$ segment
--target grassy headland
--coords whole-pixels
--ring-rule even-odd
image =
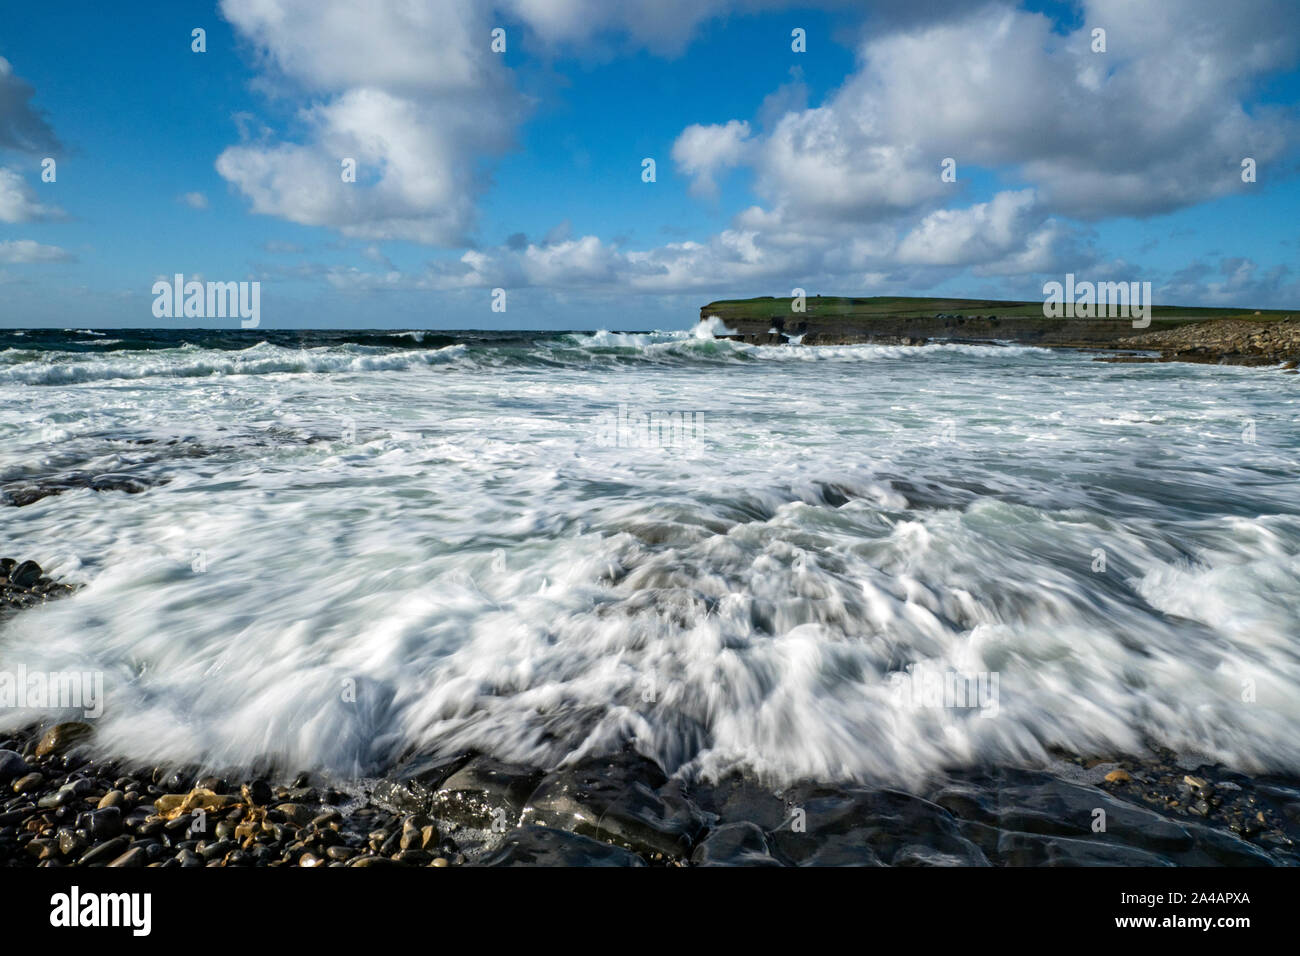
[[[1153,305],[1148,328],[1135,329],[1130,318],[1045,318],[1043,301],[1010,301],[942,298],[809,296],[803,313],[792,311],[792,299],[768,297],[711,302],[700,309],[701,322],[715,315],[743,341],[758,344],[846,345],[866,343],[920,345],[933,341],[980,343],[1011,342],[1040,346],[1159,352],[1161,360],[1270,364],[1300,361],[1300,315],[1300,310],[1257,310]]]

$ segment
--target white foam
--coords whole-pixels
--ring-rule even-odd
[[[1284,398],[1219,370],[1187,365],[1115,390],[1115,370],[1076,356],[956,346],[775,349],[697,340],[694,333],[596,334],[560,344],[593,358],[556,368],[513,364],[459,348],[423,351],[288,350],[265,344],[235,354],[195,348],[34,361],[0,368],[0,452],[24,469],[131,469],[122,437],[186,438],[145,494],[73,491],[4,513],[5,553],[36,560],[84,590],[0,624],[2,661],[39,669],[102,669],[108,696],[99,736],[103,748],[142,757],[244,762],[271,753],[295,765],[371,771],[411,747],[471,748],[548,764],[629,742],[675,769],[714,775],[741,765],[779,779],[848,776],[905,783],[953,762],[1048,760],[1051,748],[1106,754],[1151,740],[1248,769],[1300,769],[1300,655],[1293,613],[1300,600],[1296,421]],[[597,440],[599,416],[618,409],[703,412],[700,447],[612,447]],[[903,705],[895,678],[998,673],[998,713]],[[602,348],[678,359],[606,364]],[[1258,421],[1258,444],[1241,443],[1240,415]],[[32,715],[8,711],[0,722],[14,726]],[[48,422],[64,437],[41,444]]]

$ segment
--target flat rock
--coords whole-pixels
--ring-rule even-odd
[[[429,813],[467,826],[506,829],[516,825],[527,800],[542,778],[543,772],[522,766],[504,763],[484,756],[474,758],[446,779],[432,797]]]
[[[616,844],[645,855],[662,854],[673,859],[687,857],[709,820],[670,785],[658,764],[636,754],[624,754],[613,757],[589,759],[575,766],[546,776],[529,799],[521,817],[521,824],[557,827]]]
[[[444,781],[472,759],[473,754],[463,753],[454,755],[424,755],[410,758],[400,763],[382,780],[375,785],[369,797],[375,803],[399,814],[428,813],[434,796]]]
[[[1173,862],[1167,858],[1145,850],[1112,842],[1099,838],[1091,839],[1011,832],[1000,834],[997,853],[1000,864],[1015,866],[1134,866],[1139,867],[1174,866]]]
[[[963,835],[955,818],[943,807],[914,795],[891,789],[831,788],[802,784],[785,792],[788,808],[787,821],[767,835],[777,854],[799,865],[949,865],[986,866],[990,863],[981,848]]]
[[[695,847],[691,860],[695,865],[706,866],[780,866],[785,865],[772,855],[771,848],[764,830],[755,823],[743,822],[725,824],[709,831],[705,838]]]
[[[603,866],[628,867],[647,866],[640,856],[627,850],[574,833],[545,826],[523,826],[507,833],[501,845],[478,863],[483,866]]]

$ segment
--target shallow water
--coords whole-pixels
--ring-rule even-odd
[[[56,578],[85,585],[74,597],[0,621],[0,669],[103,671],[107,696],[98,745],[124,756],[239,764],[264,756],[353,774],[380,770],[409,749],[476,749],[543,767],[632,744],[671,771],[714,777],[737,766],[779,782],[804,777],[912,784],[941,767],[1042,763],[1052,748],[1099,755],[1157,744],[1250,771],[1300,771],[1300,418],[1296,378],[1265,370],[1189,365],[1109,365],[1077,353],[975,346],[762,348],[691,334],[157,333],[0,333],[0,488],[37,484],[71,473],[125,475],[149,487],[139,495],[80,488],[0,511],[0,554],[36,559]],[[638,416],[673,415],[665,444],[634,427]],[[970,680],[975,700],[942,700],[954,674]],[[24,725],[34,714],[9,708],[0,726]]]

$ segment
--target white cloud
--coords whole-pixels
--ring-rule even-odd
[[[62,218],[64,214],[58,207],[44,204],[38,201],[34,192],[17,172],[8,168],[0,167],[0,222],[13,223],[21,223]]]
[[[903,264],[950,266],[977,266],[977,274],[1006,274],[1044,272],[1055,269],[1060,258],[1058,246],[1068,241],[1069,233],[1056,220],[1046,219],[1033,189],[999,192],[989,202],[979,203],[963,209],[941,209],[928,214],[902,240],[897,248],[896,261]]]
[[[46,245],[28,239],[0,241],[0,263],[17,264],[71,261],[73,257],[63,249],[55,246]]]
[[[673,144],[671,155],[679,171],[693,178],[691,191],[698,195],[715,196],[717,192],[716,175],[743,162],[749,150],[750,127],[747,122],[733,120],[723,125],[691,125],[684,130]]]
[[[480,185],[476,167],[480,156],[503,152],[510,144],[525,103],[513,89],[500,56],[489,51],[490,23],[485,7],[446,0],[415,4],[358,5],[337,0],[223,0],[222,11],[236,29],[255,43],[271,71],[266,82],[300,86],[321,99],[302,109],[298,117],[306,132],[305,142],[253,140],[226,149],[217,160],[216,170],[250,199],[253,211],[307,225],[333,227],[345,235],[369,239],[403,239],[445,246],[467,245]],[[342,160],[356,160],[357,182],[342,181]]]
[[[206,210],[209,205],[207,198],[202,192],[193,191],[185,193],[178,197],[178,201],[196,210]]]
[[[1244,0],[1229,13],[1208,0],[1152,5],[1116,0],[1088,0],[1081,29],[1060,36],[1048,17],[994,2],[957,18],[869,37],[861,48],[859,70],[820,108],[788,112],[752,151],[763,194],[777,207],[824,216],[879,217],[924,206],[940,197],[939,163],[950,156],[962,167],[1011,168],[1036,188],[1041,203],[1052,211],[1084,219],[1161,213],[1241,190],[1240,159],[1249,155],[1262,164],[1279,158],[1298,129],[1294,119],[1275,109],[1247,109],[1243,100],[1264,72],[1294,63],[1300,43],[1300,7],[1288,0]],[[1091,52],[1091,29],[1098,24],[1107,28],[1108,52]]]

